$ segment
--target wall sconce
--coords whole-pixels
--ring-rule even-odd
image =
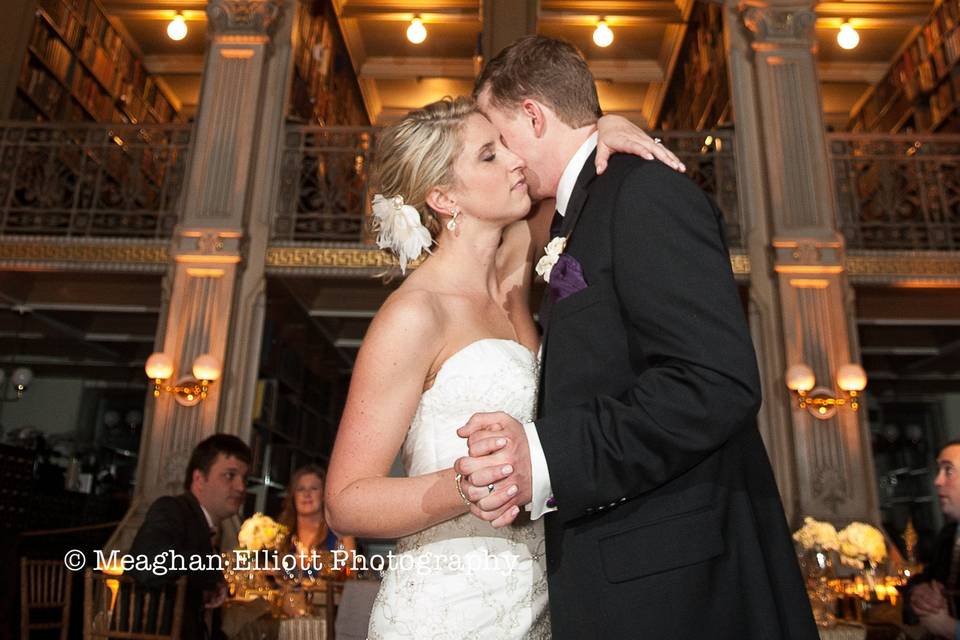
[[[209,354],[202,354],[194,360],[192,368],[192,376],[186,376],[178,379],[174,385],[167,384],[174,371],[174,363],[173,358],[163,353],[154,353],[146,360],[145,369],[147,377],[154,381],[153,397],[159,397],[162,391],[174,394],[175,400],[183,406],[194,406],[206,398],[210,384],[218,379],[221,374],[221,364],[215,357]]]
[[[16,401],[22,399],[24,393],[33,380],[34,376],[33,371],[26,367],[18,367],[12,371],[9,382],[16,392],[16,398],[7,398],[5,393],[6,389],[5,383],[5,372],[0,368],[0,390],[3,394],[0,400],[5,401]]]
[[[797,395],[800,409],[807,409],[814,417],[823,420],[833,417],[840,406],[847,406],[854,411],[858,410],[860,405],[859,394],[867,385],[867,374],[860,365],[851,363],[839,367],[836,373],[837,385],[841,390],[842,396],[825,387],[816,387],[816,380],[814,372],[808,365],[801,363],[788,368],[785,375],[786,386]]]

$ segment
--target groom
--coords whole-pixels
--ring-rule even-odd
[[[510,149],[523,154],[532,198],[556,197],[558,211],[550,237],[566,237],[566,246],[552,272],[540,319],[545,325],[539,415],[535,424],[523,425],[504,413],[476,414],[459,432],[469,440],[470,456],[456,461],[474,513],[500,527],[512,521],[522,505],[544,520],[553,636],[558,639],[605,638],[811,639],[817,636],[773,475],[756,423],[761,391],[754,352],[731,271],[720,211],[690,180],[660,163],[626,155],[613,155],[605,172],[597,177],[593,161],[599,105],[593,79],[584,60],[570,44],[538,35],[520,39],[488,63],[476,85],[477,100]]]

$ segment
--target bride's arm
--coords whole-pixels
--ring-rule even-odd
[[[393,538],[413,533],[468,511],[456,491],[454,470],[449,469],[410,478],[389,478],[388,472],[404,440],[420,399],[424,382],[439,351],[442,322],[428,295],[421,292],[406,292],[393,295],[376,316],[365,337],[354,368],[351,384],[328,471],[325,495],[325,508],[328,525],[339,534],[378,538]]]
[[[675,170],[683,172],[686,168],[677,156],[655,139],[650,137],[645,131],[622,116],[614,115],[605,115],[599,119],[597,124],[598,130],[598,142],[595,162],[598,176],[605,171],[610,155],[614,153],[626,153],[640,156],[648,160],[657,159]]]

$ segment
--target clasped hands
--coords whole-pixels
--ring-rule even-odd
[[[914,611],[920,617],[920,622],[926,631],[937,637],[953,639],[957,622],[948,612],[945,591],[943,585],[937,581],[922,583],[912,589],[910,595],[910,604]]]
[[[470,503],[470,511],[477,517],[490,523],[497,529],[511,524],[519,514],[521,508],[532,501],[532,478],[529,446],[523,426],[516,419],[502,412],[474,414],[466,424],[457,431],[458,435],[467,439],[469,455],[458,459],[453,467],[462,476],[459,487]]]

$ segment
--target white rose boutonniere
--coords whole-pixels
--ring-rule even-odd
[[[545,254],[538,262],[535,268],[536,273],[543,278],[545,282],[549,283],[550,274],[554,266],[565,249],[567,241],[565,237],[554,237],[545,248]]]

